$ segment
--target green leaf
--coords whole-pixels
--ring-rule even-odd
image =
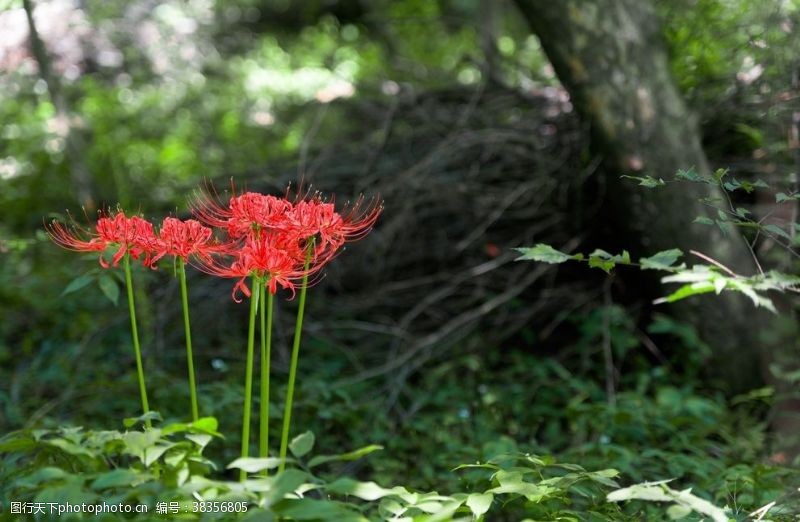
[[[192,428],[208,434],[213,434],[217,433],[218,427],[218,422],[216,418],[210,416],[200,418],[196,421],[192,422],[189,426]]]
[[[325,488],[328,493],[354,496],[363,500],[372,501],[391,495],[401,494],[408,492],[403,488],[391,488],[393,489],[384,488],[373,482],[361,482],[347,478],[341,478],[331,483]]]
[[[98,285],[105,296],[116,306],[118,303],[120,292],[118,284],[113,278],[106,274],[103,274],[98,280]]]
[[[697,216],[693,221],[693,223],[696,223],[706,225],[714,225],[714,221],[711,219],[707,217],[703,216]]]
[[[128,418],[123,419],[123,424],[126,428],[130,428],[137,424],[144,423],[148,420],[153,421],[161,421],[162,419],[161,415],[155,411],[149,411],[149,412],[138,417],[134,417]]]
[[[630,254],[626,251],[623,251],[622,254],[617,255],[613,255],[601,249],[597,249],[589,255],[589,266],[593,268],[600,268],[608,273],[618,264],[631,264]]]
[[[690,489],[680,491],[671,489],[666,485],[670,480],[638,484],[612,492],[607,495],[608,502],[617,502],[636,499],[653,502],[671,502],[706,516],[715,522],[728,522],[729,518],[726,511],[701,498],[692,494]]]
[[[198,445],[201,449],[205,448],[213,439],[213,436],[206,434],[187,434],[186,438],[191,441]]]
[[[571,260],[578,260],[583,257],[579,255],[571,255],[561,252],[546,244],[540,243],[532,247],[515,248],[523,255],[516,259],[517,261],[526,260],[530,260],[554,264],[559,264]]]
[[[712,176],[713,178],[716,182],[720,182],[727,174],[728,173],[728,169],[720,168],[715,171]]]
[[[242,457],[236,459],[227,466],[227,469],[240,469],[250,473],[254,473],[265,470],[278,468],[283,459],[272,457],[262,458]]]
[[[308,467],[314,467],[328,462],[337,461],[349,461],[356,460],[373,452],[378,451],[383,449],[383,446],[377,445],[370,445],[347,453],[336,455],[321,455],[313,457],[308,463]]]
[[[684,170],[685,169],[679,169],[676,175],[677,178],[694,182],[711,183],[711,180],[705,177],[700,175],[692,168]]]
[[[672,520],[678,520],[682,519],[686,517],[693,512],[690,507],[681,505],[671,505],[666,511],[667,516]]]
[[[784,230],[776,224],[769,224],[761,227],[766,231],[783,238],[791,241],[791,236]]]
[[[781,192],[775,195],[776,203],[781,203],[792,200],[800,200],[800,192],[791,195]]]
[[[27,475],[18,481],[17,484],[28,488],[33,488],[47,482],[65,479],[71,475],[59,467],[43,467]]]
[[[142,461],[146,467],[148,467],[155,462],[168,450],[174,446],[174,444],[161,444],[148,447],[144,449],[144,456]]]
[[[98,490],[110,488],[134,485],[140,478],[141,474],[128,469],[118,469],[100,474],[91,484],[91,489]]]
[[[477,517],[484,515],[490,509],[494,496],[490,493],[486,493],[482,494],[474,493],[469,495],[466,501],[466,505],[470,508],[473,514]]]
[[[667,302],[670,303],[678,301],[692,296],[706,293],[715,292],[716,288],[714,284],[710,282],[705,281],[703,282],[699,282],[687,284],[682,286],[677,290],[668,296],[654,300],[654,304],[659,304]]]
[[[676,268],[673,265],[683,254],[681,250],[677,249],[671,249],[669,250],[661,251],[652,256],[640,259],[639,261],[642,270],[652,269],[655,270],[668,270]]]
[[[309,478],[308,474],[299,470],[292,469],[288,469],[279,474],[272,479],[272,483],[267,496],[264,507],[269,507],[282,500],[288,494],[295,491],[299,487]]]
[[[280,515],[287,517],[293,520],[326,520],[346,522],[369,522],[366,518],[357,511],[351,509],[345,504],[340,503],[327,500],[320,500],[309,498],[303,498],[296,500],[289,500],[277,510]]]
[[[62,292],[60,296],[64,296],[77,291],[83,288],[93,281],[94,281],[94,276],[91,274],[84,274],[72,280],[65,288]]]
[[[656,179],[648,175],[643,177],[633,176],[628,175],[624,175],[620,178],[626,178],[635,180],[639,182],[639,186],[642,186],[646,188],[654,188],[666,185],[666,183],[662,178]]]
[[[289,449],[295,457],[299,458],[305,455],[311,451],[314,445],[315,439],[314,435],[311,431],[307,431],[293,438],[289,445]]]

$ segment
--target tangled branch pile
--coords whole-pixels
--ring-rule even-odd
[[[307,331],[310,336],[344,351],[351,369],[333,385],[348,385],[371,379],[384,379],[389,406],[396,406],[404,385],[419,369],[454,353],[497,346],[525,329],[542,341],[565,314],[586,302],[587,292],[575,292],[576,284],[551,285],[547,279],[555,274],[546,267],[514,262],[514,247],[541,241],[568,247],[578,244],[577,232],[592,215],[591,202],[582,202],[580,189],[598,162],[587,160],[585,136],[561,90],[552,89],[525,98],[515,92],[451,91],[426,94],[401,93],[389,101],[364,100],[319,106],[313,134],[306,137],[299,164],[286,169],[283,179],[264,182],[254,174],[246,184],[253,190],[280,192],[288,180],[301,178],[320,190],[341,193],[379,193],[385,201],[385,212],[370,238],[352,248],[311,294]],[[221,340],[230,334],[230,321],[214,307],[200,312],[199,325],[213,329]],[[286,360],[291,312],[278,317],[278,364]],[[204,291],[210,296],[227,295],[208,282]]]

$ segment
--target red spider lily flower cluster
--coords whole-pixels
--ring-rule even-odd
[[[157,237],[151,247],[153,254],[152,263],[156,262],[161,258],[167,255],[181,258],[184,262],[188,262],[190,256],[194,255],[203,260],[210,260],[210,254],[221,250],[213,237],[212,229],[203,225],[198,221],[191,219],[183,221],[176,218],[168,217],[163,220]]]
[[[127,217],[122,211],[118,211],[115,215],[99,217],[94,232],[74,227],[68,227],[61,223],[55,222],[47,229],[54,242],[66,249],[82,252],[100,252],[99,262],[105,268],[116,267],[127,252],[135,259],[142,258],[145,264],[151,264],[152,245],[155,237],[152,224],[139,216]],[[110,263],[106,260],[103,253],[111,247],[116,248]]]
[[[294,293],[297,283],[305,277],[317,274],[338,252],[346,242],[360,239],[371,230],[382,210],[377,200],[367,206],[361,197],[344,215],[336,212],[333,203],[324,201],[318,194],[292,201],[288,197],[280,198],[253,192],[232,196],[226,206],[209,196],[202,196],[194,205],[195,216],[207,225],[226,231],[228,235],[227,252],[209,263],[202,260],[197,264],[199,269],[215,276],[238,279],[233,291],[234,300],[239,301],[238,292],[250,297],[250,291],[246,283],[247,277],[254,277],[266,283],[270,292],[275,295],[279,286]]]
[[[238,294],[251,295],[245,280],[253,276],[275,294],[280,287],[294,293],[297,283],[305,278],[318,274],[325,265],[332,260],[346,243],[360,239],[371,230],[383,208],[377,200],[367,203],[361,197],[343,213],[336,211],[333,202],[323,200],[319,194],[306,195],[293,200],[252,192],[232,196],[226,205],[206,194],[194,202],[193,211],[197,219],[182,220],[170,217],[165,218],[157,232],[150,222],[138,216],[127,217],[122,211],[100,217],[93,231],[56,222],[47,227],[52,239],[62,247],[76,251],[100,253],[100,264],[105,268],[116,267],[126,254],[150,267],[166,256],[181,259],[214,276],[238,279],[233,290],[234,300],[239,301]],[[105,257],[105,251],[115,249],[110,264]],[[214,229],[227,238],[223,242],[214,237]]]
[[[47,229],[55,243],[69,250],[84,252],[100,252],[100,265],[105,268],[116,267],[127,252],[134,260],[141,260],[145,266],[154,267],[156,262],[166,255],[180,257],[186,262],[190,256],[195,255],[202,259],[210,259],[209,254],[219,251],[220,247],[212,237],[212,230],[195,220],[182,221],[171,217],[165,218],[158,233],[154,229],[152,223],[138,216],[127,217],[122,210],[111,216],[104,216],[99,218],[93,232],[76,226],[70,227],[58,222],[53,222]],[[109,248],[116,249],[110,263],[105,259],[104,254]]]

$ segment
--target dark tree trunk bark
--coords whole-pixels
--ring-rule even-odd
[[[649,0],[514,0],[540,40],[542,46],[579,115],[591,125],[593,148],[604,157],[604,169],[609,195],[606,204],[621,222],[640,235],[644,253],[673,248],[700,251],[742,274],[752,274],[755,269],[753,258],[743,238],[724,237],[717,228],[691,224],[696,216],[705,214],[699,198],[717,195],[709,186],[685,182],[648,190],[620,177],[624,174],[672,179],[678,169],[694,168],[699,174],[709,174],[709,166],[701,146],[700,133],[673,81],[658,19]],[[705,340],[714,347],[716,375],[725,379],[733,392],[747,389],[763,382],[757,327],[768,323],[758,323],[749,301],[739,295],[724,293],[718,297],[695,299],[679,307],[698,327]]]

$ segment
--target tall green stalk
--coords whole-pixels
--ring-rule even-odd
[[[250,300],[250,316],[248,334],[248,342],[246,364],[245,387],[245,392],[243,412],[243,421],[241,447],[241,457],[249,457],[249,443],[251,411],[252,386],[253,374],[254,348],[255,324],[260,292],[261,281],[255,275],[252,279],[252,292]],[[243,468],[240,472],[240,481],[245,481],[247,472]]]
[[[130,254],[126,253],[124,257],[124,267],[130,318],[137,370],[140,395],[143,412],[145,415],[150,411],[148,401],[145,383],[141,353],[139,341],[136,317],[130,262]],[[152,422],[148,419],[144,421],[147,428],[152,428]]]
[[[268,454],[269,422],[270,378],[271,344],[273,316],[274,295],[265,288],[261,291],[261,383],[260,422],[260,436],[259,457],[266,458]]]
[[[279,467],[279,473],[285,469],[285,460],[287,453],[293,399],[299,355],[300,343],[308,283],[308,272],[312,253],[314,246],[313,238],[308,245],[304,267],[304,273],[300,293],[291,360],[286,400],[283,419],[283,425],[279,457],[281,460]]]
[[[178,272],[180,281],[184,323],[187,358],[190,392],[192,417],[193,421],[197,421],[199,417],[198,406],[193,358],[190,323],[189,315],[188,298],[186,279],[185,264],[183,258],[177,257],[178,267]]]

